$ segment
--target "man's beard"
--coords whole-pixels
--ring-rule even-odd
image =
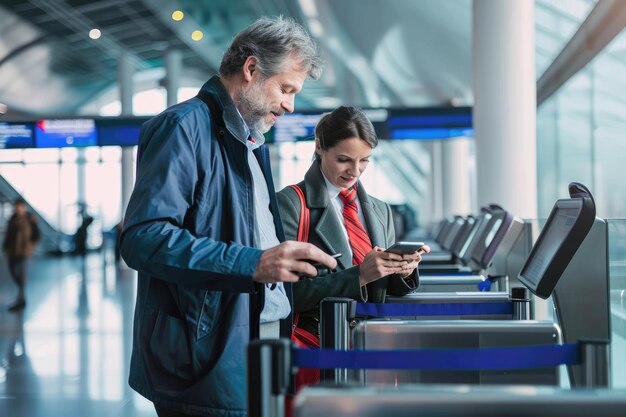
[[[255,130],[265,134],[271,128],[271,124],[266,120],[271,110],[264,102],[263,82],[259,82],[254,84],[251,88],[245,91],[241,91],[237,103],[237,107],[241,114],[249,129],[253,131]]]

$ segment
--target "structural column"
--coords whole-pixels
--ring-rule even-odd
[[[473,0],[473,83],[475,100],[473,118],[476,145],[477,183],[477,204],[481,206],[491,203],[497,203],[521,218],[537,218],[536,141],[536,96],[534,0],[501,1],[497,0]]]
[[[517,216],[526,219],[537,219],[536,99],[534,0],[501,1],[497,0],[473,0],[473,74],[474,104],[473,121],[476,146],[477,202],[480,207],[495,202]],[[537,299],[534,307],[536,319],[548,319],[546,301]]]
[[[442,155],[441,161],[442,167],[442,176],[441,181],[442,193],[442,207],[444,216],[461,215],[466,215],[472,212],[470,205],[470,183],[469,162],[470,158],[469,141],[468,139],[457,138],[459,139],[450,139],[441,141]]]
[[[133,112],[132,106],[133,90],[133,78],[134,66],[133,57],[125,51],[119,56],[118,69],[118,83],[120,91],[121,111],[121,116],[132,116]],[[133,147],[122,147],[121,176],[121,193],[122,215],[124,214],[134,185],[133,152]]]
[[[177,96],[180,85],[180,80],[182,69],[182,54],[180,50],[172,49],[167,49],[164,59],[166,72],[165,79],[166,95],[167,103],[167,107],[170,107],[178,102]]]
[[[431,141],[431,172],[429,186],[429,195],[427,201],[429,200],[431,217],[431,223],[437,222],[444,217],[443,204],[443,158],[442,154],[443,150],[443,146],[441,141]]]

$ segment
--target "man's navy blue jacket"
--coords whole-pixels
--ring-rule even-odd
[[[254,205],[253,184],[247,160],[246,129],[230,97],[218,77],[213,77],[203,87],[199,96],[172,107],[144,124],[139,142],[136,183],[126,213],[121,241],[121,253],[128,265],[139,272],[129,384],[138,392],[161,406],[183,413],[216,416],[246,416],[246,394],[245,353],[249,338],[258,335],[258,323],[263,303],[263,286],[253,283],[252,276],[262,251],[254,248]],[[267,148],[262,146],[254,152],[265,174],[278,237],[284,241],[270,169]],[[290,317],[280,325],[284,335],[290,335]],[[286,284],[287,294],[291,300],[291,287]]]

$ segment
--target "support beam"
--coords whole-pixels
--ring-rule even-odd
[[[622,0],[599,0],[577,31],[552,63],[541,76],[537,83],[537,103],[538,107],[595,57],[626,27],[626,2]]]

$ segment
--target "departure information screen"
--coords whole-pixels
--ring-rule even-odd
[[[23,123],[12,123],[0,122],[0,149],[31,148],[33,147],[33,129],[31,124]]]
[[[322,115],[320,112],[315,114],[286,114],[278,118],[273,128],[273,142],[287,142],[307,140],[314,140],[314,130],[317,123]]]
[[[101,120],[97,121],[97,128],[98,146],[134,146],[138,144],[142,123],[148,119],[143,119],[139,119]]]
[[[95,123],[94,119],[59,119],[57,120],[41,120],[37,122],[35,129],[35,143],[37,148],[83,147],[88,146],[97,146],[97,139]]]
[[[268,142],[289,142],[311,140],[315,140],[315,128],[318,122],[326,112],[317,112],[313,113],[303,113],[285,114],[278,118],[269,136]],[[369,109],[363,111],[372,124],[379,138],[388,138],[388,131],[386,124],[388,117],[388,111],[384,109]]]

